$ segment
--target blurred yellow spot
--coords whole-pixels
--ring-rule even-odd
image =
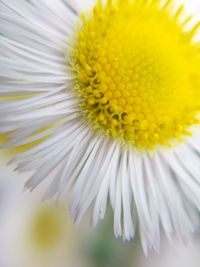
[[[81,110],[85,115],[86,120],[92,124],[93,128],[112,138],[116,138],[124,144],[129,144],[142,149],[153,149],[157,144],[170,145],[171,139],[180,140],[182,135],[189,134],[189,127],[200,122],[197,118],[200,108],[200,55],[196,45],[192,40],[199,27],[199,23],[189,31],[185,31],[186,22],[180,23],[180,19],[183,14],[184,7],[182,6],[172,13],[174,1],[166,1],[165,5],[161,7],[161,1],[157,0],[147,1],[139,0],[135,1],[127,0],[109,0],[106,5],[99,0],[91,14],[82,14],[82,26],[78,32],[71,58],[71,65],[76,78],[76,91],[80,101]]]
[[[33,243],[37,249],[48,250],[58,245],[62,239],[64,234],[65,234],[66,225],[67,225],[66,221],[65,210],[64,210],[60,208],[55,208],[48,206],[42,206],[41,208],[36,215],[32,222],[32,229],[31,234],[33,241]]]

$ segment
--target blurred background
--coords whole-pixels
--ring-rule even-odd
[[[115,239],[113,234],[112,217],[112,212],[108,211],[105,220],[94,229],[90,227],[90,222],[89,218],[85,218],[83,222],[78,226],[74,225],[67,213],[66,202],[58,206],[48,203],[40,203],[41,189],[32,193],[23,191],[23,185],[26,178],[31,174],[20,174],[14,173],[10,167],[5,165],[9,156],[2,152],[0,155],[0,267],[104,267],[199,267],[200,257],[200,239],[196,235],[190,244],[185,245],[174,242],[171,247],[164,238],[161,238],[161,249],[159,253],[151,252],[146,258],[142,251],[138,238],[130,242],[125,242]]]

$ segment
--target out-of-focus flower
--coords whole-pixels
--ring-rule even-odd
[[[1,98],[0,111],[0,131],[8,140],[4,147],[23,147],[24,151],[17,154],[11,162],[18,163],[18,171],[35,171],[34,175],[26,184],[27,188],[33,189],[50,175],[54,178],[46,193],[45,198],[64,193],[68,188],[72,189],[72,198],[71,211],[78,222],[93,203],[93,224],[104,217],[108,198],[114,211],[114,229],[116,237],[123,236],[128,240],[134,237],[137,224],[145,253],[150,248],[159,249],[161,227],[170,241],[174,235],[186,240],[194,230],[194,224],[200,205],[199,145],[200,141],[199,121],[200,97],[200,57],[198,35],[199,26],[177,1],[143,0],[74,1],[48,0],[0,0],[0,94]]]
[[[1,248],[0,263],[1,266],[20,267],[27,267],[25,266],[34,267],[53,267],[62,266],[60,267],[74,266],[71,261],[72,259],[70,255],[74,249],[75,240],[71,230],[69,221],[66,215],[66,210],[60,207],[53,207],[48,204],[40,204],[26,195],[21,201],[4,211],[3,216],[1,216],[0,231],[0,250]]]

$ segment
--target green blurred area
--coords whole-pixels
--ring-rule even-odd
[[[114,236],[113,227],[113,218],[112,213],[110,210],[107,215],[103,221],[99,223],[99,225],[88,234],[82,242],[81,250],[82,255],[86,258],[88,262],[90,267],[134,267],[133,262],[133,258],[137,259],[136,258],[139,245],[137,239],[129,242],[122,241],[121,239],[117,240]]]

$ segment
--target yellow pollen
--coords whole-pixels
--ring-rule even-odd
[[[166,1],[163,6],[159,0],[146,1],[142,0],[118,0],[114,1],[108,0],[106,4],[99,1],[91,13],[82,15],[82,26],[77,32],[77,36],[71,56],[71,62],[72,70],[75,75],[75,88],[80,104],[81,112],[94,130],[99,131],[110,138],[118,139],[122,144],[128,144],[141,149],[153,149],[157,145],[170,145],[175,140],[180,141],[182,135],[190,135],[189,128],[195,124],[199,124],[198,115],[200,108],[200,62],[199,43],[193,41],[200,25],[198,22],[191,30],[186,30],[188,23],[188,16],[184,15],[184,6],[179,7],[174,11],[175,1]]]

